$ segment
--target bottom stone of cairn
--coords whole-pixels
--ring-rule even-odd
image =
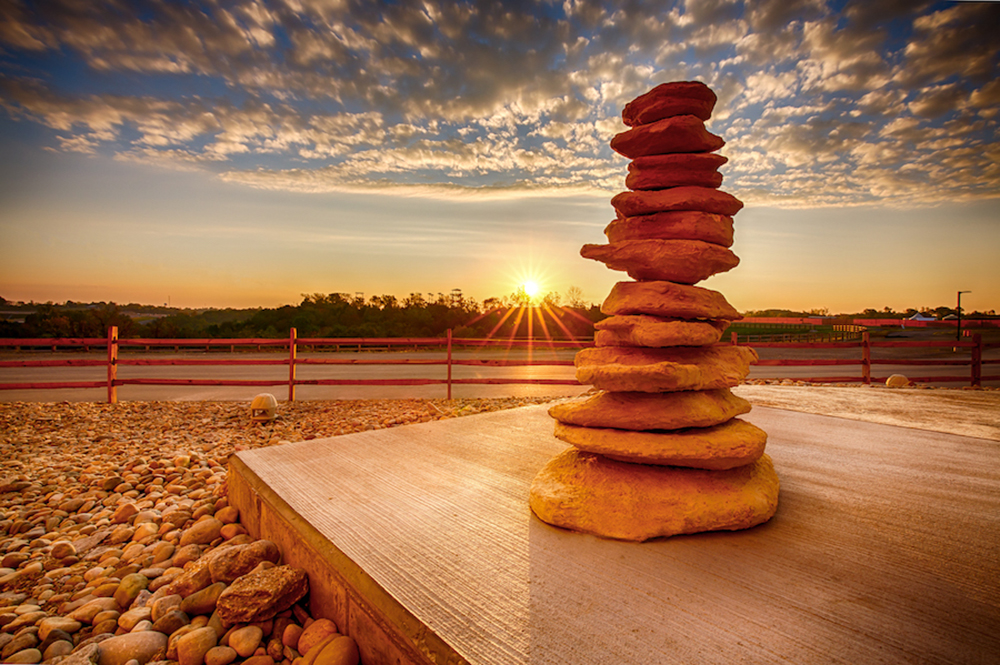
[[[549,524],[603,537],[633,541],[644,541],[652,538],[719,530],[738,530],[753,527],[770,519],[777,510],[779,482],[769,455],[764,454],[753,463],[722,471],[645,465],[617,461],[572,447],[550,460],[533,481],[530,492],[530,506],[538,517]]]

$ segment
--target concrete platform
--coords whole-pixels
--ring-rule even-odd
[[[528,488],[534,474],[566,445],[554,439],[545,406],[520,409],[242,452],[231,459],[230,496],[253,535],[277,541],[289,562],[310,572],[312,610],[333,619],[361,643],[363,663],[587,664],[626,663],[997,663],[1000,657],[1000,445],[995,441],[759,407],[746,417],[769,432],[768,448],[782,482],[778,513],[769,523],[747,531],[676,537],[642,544],[623,543],[562,531],[538,521],[527,507]]]

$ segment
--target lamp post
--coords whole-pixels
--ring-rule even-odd
[[[961,341],[961,295],[964,293],[971,293],[971,291],[957,291],[957,304],[956,313],[957,317],[956,336],[956,341]]]

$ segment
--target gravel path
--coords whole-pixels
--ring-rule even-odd
[[[551,397],[453,400],[371,400],[280,403],[277,420],[266,424],[250,423],[248,404],[239,402],[5,403],[0,408],[0,662],[133,665],[169,659],[183,665],[290,664],[315,649],[315,663],[350,663],[358,648],[349,637],[339,638],[332,621],[311,618],[306,610],[304,573],[282,565],[275,545],[250,538],[226,498],[226,463],[233,451],[544,403]],[[263,590],[282,589],[277,599],[259,601]]]

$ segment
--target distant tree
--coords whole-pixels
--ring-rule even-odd
[[[566,295],[566,299],[569,306],[575,308],[581,308],[586,307],[587,304],[584,300],[583,290],[576,286],[570,286],[567,290]]]

